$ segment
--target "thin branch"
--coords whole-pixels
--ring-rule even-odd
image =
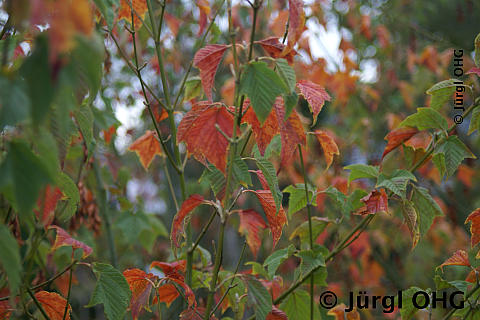
[[[50,320],[49,316],[48,316],[43,308],[31,290],[27,288],[27,291],[33,300],[37,307],[40,311],[46,320]]]

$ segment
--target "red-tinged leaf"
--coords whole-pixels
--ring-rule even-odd
[[[157,303],[158,301],[166,303],[167,307],[169,307],[172,302],[179,296],[179,293],[175,285],[169,283],[168,284],[164,284],[164,285],[159,287],[157,291],[158,295],[158,297],[156,296],[154,297],[153,304]]]
[[[231,137],[233,133],[233,116],[228,112],[226,108],[217,104],[208,105],[204,101],[193,106],[191,111],[186,114],[179,125],[177,138],[178,143],[185,142],[188,152],[194,155],[196,159],[203,163],[207,160],[225,174],[229,142],[226,138],[216,127],[217,125],[226,135]]]
[[[297,83],[297,87],[299,88],[300,92],[304,97],[307,101],[313,114],[313,122],[315,125],[318,116],[324,105],[325,101],[330,101],[331,98],[324,88],[317,84],[310,81],[304,80],[299,80]]]
[[[473,247],[479,243],[480,241],[480,208],[478,208],[471,213],[470,214],[465,221],[465,223],[471,222],[470,230],[471,234],[471,246]]]
[[[51,320],[63,320],[63,317],[65,310],[67,302],[65,298],[61,297],[59,294],[51,292],[44,291],[40,291],[35,294],[35,297],[41,305],[43,309],[47,315]],[[65,319],[70,320],[71,307],[69,304],[67,312]]]
[[[432,138],[430,134],[426,131],[420,131],[412,136],[412,137],[404,142],[405,147],[406,146],[411,147],[415,150],[417,150],[421,149],[426,150]]]
[[[476,268],[472,270],[471,270],[467,276],[465,280],[466,281],[472,283],[478,283],[478,282],[480,279],[480,268]]]
[[[201,204],[204,202],[204,198],[200,195],[194,194],[184,201],[180,209],[175,216],[172,223],[171,239],[173,243],[176,247],[179,247],[178,238],[178,233],[183,233],[184,229],[184,221],[188,214]]]
[[[200,71],[200,76],[203,88],[206,95],[209,101],[212,101],[212,90],[214,83],[214,79],[218,66],[222,59],[224,53],[229,46],[217,44],[208,45],[201,49],[195,54],[193,62],[195,67],[197,67]]]
[[[298,144],[305,146],[306,144],[306,137],[303,126],[299,117],[296,111],[297,110],[293,110],[288,119],[284,122],[285,114],[285,110],[283,101],[282,97],[277,97],[274,107],[276,114],[280,130],[282,148],[281,149],[281,167],[287,167],[293,160],[295,153]]]
[[[480,68],[476,67],[471,68],[468,72],[467,70],[466,74],[475,74],[480,77]]]
[[[384,189],[379,190],[381,191],[375,190],[371,191],[368,195],[362,198],[361,200],[365,205],[361,208],[354,214],[361,215],[371,214],[375,214],[379,212],[384,212],[388,213],[388,198],[386,193]]]
[[[251,250],[255,258],[261,245],[261,240],[260,236],[263,231],[267,226],[263,219],[261,215],[252,209],[244,210],[239,212],[240,220],[239,228],[239,232],[246,237],[247,243]]]
[[[314,132],[314,133],[318,140],[324,152],[324,153],[326,160],[327,166],[326,170],[327,169],[329,168],[333,161],[333,156],[335,155],[339,155],[340,153],[337,145],[334,139],[325,131],[321,130],[318,130]]]
[[[130,306],[132,317],[134,320],[138,319],[139,316],[144,307],[148,307],[149,299],[152,287],[152,281],[157,277],[152,274],[148,274],[142,270],[138,269],[128,269],[123,272],[123,274],[129,285],[132,294],[130,302]]]
[[[128,150],[135,152],[138,156],[143,167],[147,170],[153,159],[156,155],[163,155],[160,143],[157,139],[155,131],[147,130],[145,134],[136,140],[129,146]]]
[[[56,287],[61,294],[66,297],[68,294],[70,277],[69,273],[66,272],[53,281]],[[78,280],[74,272],[72,275],[72,285],[74,285],[78,284]]]
[[[268,183],[264,175],[261,170],[249,170],[249,172],[255,173],[257,176],[261,184],[263,189],[269,189]]]
[[[186,266],[186,260],[180,260],[171,263],[165,262],[153,261],[150,266],[150,268],[154,268],[155,267],[161,269],[165,275],[165,277],[172,279],[176,279],[180,281],[184,280],[183,274],[181,273],[185,272]]]
[[[166,12],[164,14],[165,21],[168,27],[172,33],[175,38],[177,36],[180,25],[180,21],[177,18],[170,14]]]
[[[466,251],[462,250],[457,250],[454,254],[439,266],[439,268],[442,268],[442,271],[444,266],[453,266],[451,265],[459,266],[463,266],[470,267],[471,265],[469,261],[468,254]]]
[[[86,258],[93,252],[92,248],[82,242],[72,238],[65,230],[55,225],[49,226],[49,229],[56,229],[56,238],[53,246],[51,250],[53,251],[58,249],[60,247],[66,246],[70,246],[74,249],[82,249],[83,253],[82,258]]]
[[[285,54],[292,50],[297,41],[299,40],[304,30],[305,26],[305,16],[303,0],[289,0],[289,24],[288,41],[287,45],[284,49],[284,54]]]
[[[37,209],[34,211],[37,217],[41,222],[43,226],[47,227],[50,226],[53,221],[54,217],[54,213],[57,203],[61,198],[63,194],[58,187],[54,187],[50,185],[47,185],[43,192],[40,193],[41,197],[37,201]]]
[[[349,312],[344,312],[347,308],[346,304],[341,303],[328,311],[327,315],[335,316],[335,320],[359,320],[361,319],[359,314],[357,310],[355,309]]]
[[[288,320],[288,319],[287,315],[283,311],[279,309],[275,306],[272,306],[272,311],[267,315],[266,320]]]
[[[262,47],[271,57],[276,58],[285,58],[289,64],[293,64],[293,62],[294,56],[298,53],[293,49],[291,50],[285,54],[284,54],[283,50],[284,50],[286,46],[280,42],[278,37],[270,37],[265,39],[257,41],[254,43],[260,44]]]
[[[266,149],[275,135],[277,135],[280,131],[279,126],[275,112],[271,112],[263,124],[261,125],[253,109],[254,108],[249,107],[246,113],[242,118],[242,122],[250,124],[259,150],[262,156],[264,155]],[[247,99],[244,104],[244,110],[249,106],[249,100]]]
[[[10,319],[11,314],[14,310],[10,305],[8,300],[3,300],[5,301],[0,301],[0,319]]]
[[[116,128],[113,124],[108,130],[102,130],[104,139],[106,144],[110,144],[111,140],[113,136],[116,132]]]
[[[200,36],[204,31],[206,27],[207,23],[207,18],[210,13],[211,9],[208,0],[196,0],[196,4],[199,9],[199,29],[196,36]]]
[[[205,308],[201,307],[197,308],[194,308],[196,309],[191,308],[184,310],[180,315],[180,319],[185,320],[204,320]],[[214,320],[218,319],[214,316],[216,315],[211,315],[210,320]]]
[[[253,192],[257,197],[264,211],[266,216],[272,233],[273,241],[274,248],[281,236],[283,227],[287,222],[287,218],[283,208],[281,206],[277,213],[275,202],[272,195],[270,190],[248,190],[249,192]]]
[[[130,23],[132,19],[131,13],[132,15],[132,7],[133,9],[134,21],[135,29],[139,30],[145,17],[145,14],[148,10],[148,8],[146,0],[120,0],[120,8],[118,12],[118,20],[123,19]],[[140,15],[141,19],[138,17]],[[130,5],[131,2],[131,7]]]
[[[382,159],[389,153],[395,149],[407,140],[408,140],[414,135],[419,132],[416,128],[410,127],[404,127],[402,128],[398,128],[393,130],[386,135],[384,139],[388,142],[384,150],[382,157]]]

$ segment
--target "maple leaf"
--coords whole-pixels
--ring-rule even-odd
[[[478,208],[471,213],[470,213],[466,220],[465,219],[465,224],[469,222],[471,222],[470,230],[471,234],[471,246],[473,247],[479,243],[480,241],[480,208]]]
[[[177,248],[179,247],[178,238],[178,234],[179,232],[183,233],[184,225],[184,221],[186,217],[191,211],[204,202],[204,198],[200,195],[194,194],[187,199],[183,202],[180,209],[175,216],[172,223],[171,240]]]
[[[240,221],[239,228],[239,232],[246,237],[247,243],[251,250],[254,257],[256,257],[259,249],[261,245],[261,241],[260,236],[263,231],[267,226],[260,214],[252,209],[239,211]]]
[[[462,250],[457,250],[454,254],[439,266],[442,270],[443,272],[443,267],[446,266],[450,266],[454,265],[459,266],[465,266],[470,267],[471,265],[469,261],[468,254],[466,251]]]
[[[43,192],[40,193],[42,197],[38,197],[37,204],[38,209],[35,209],[34,211],[37,217],[41,222],[43,226],[47,227],[50,226],[53,221],[54,217],[54,213],[57,203],[61,198],[63,194],[58,187],[54,187],[50,185],[47,185]]]
[[[304,30],[305,26],[305,13],[303,9],[304,5],[302,0],[289,0],[289,24],[288,41],[287,46],[283,49],[284,54],[285,54],[292,50],[297,41],[299,40]]]
[[[217,44],[208,45],[201,49],[196,52],[193,62],[195,67],[197,67],[200,71],[200,76],[203,88],[206,95],[209,101],[212,101],[212,89],[214,82],[214,78],[219,64],[222,59],[224,53],[229,46],[225,45]]]
[[[153,159],[156,155],[163,155],[160,143],[157,139],[155,131],[147,130],[145,134],[136,140],[129,146],[128,150],[135,152],[138,156],[143,167],[147,170]]]
[[[288,319],[287,315],[283,311],[279,309],[275,306],[272,306],[272,311],[267,315],[266,320],[288,320]]]
[[[300,91],[300,92],[308,102],[310,109],[313,114],[313,124],[315,124],[317,120],[318,115],[321,111],[324,105],[325,101],[330,101],[331,98],[324,88],[317,84],[307,80],[299,80],[296,84]]]
[[[152,274],[148,274],[144,271],[139,269],[133,268],[135,269],[128,269],[123,272],[125,278],[129,285],[132,294],[130,302],[131,313],[134,320],[138,319],[138,317],[144,307],[148,306],[149,299],[152,287],[152,281],[157,277]]]
[[[216,127],[223,131],[227,136],[231,137],[233,133],[233,116],[229,113],[225,107],[217,104],[209,104],[205,102],[200,102],[193,106],[191,110],[185,115],[178,126],[177,143],[185,142],[188,152],[194,155],[196,159],[205,164],[205,158],[225,175],[229,142],[226,138]]]
[[[52,292],[42,291],[38,291],[40,292],[35,293],[35,297],[41,305],[43,309],[47,315],[51,320],[63,320],[63,317],[67,303],[67,300],[56,293]],[[65,319],[70,320],[71,307],[69,304],[67,312]]]
[[[326,169],[328,169],[332,163],[333,161],[333,156],[335,155],[339,155],[340,153],[337,145],[335,141],[326,131],[318,130],[314,132],[314,133],[318,140],[324,152],[324,153],[326,160],[327,165]]]
[[[92,248],[82,242],[72,238],[65,230],[55,225],[49,226],[49,229],[56,229],[56,238],[53,246],[50,251],[54,251],[61,247],[66,246],[70,246],[74,249],[82,249],[83,253],[82,258],[88,257],[92,252]]]
[[[281,236],[283,227],[287,222],[287,218],[285,213],[283,207],[280,207],[277,214],[277,208],[276,208],[274,199],[270,190],[248,190],[246,191],[254,193],[257,197],[264,211],[268,221],[270,229],[272,233],[273,243],[274,248]]]
[[[414,135],[419,132],[416,128],[410,127],[401,127],[403,128],[398,128],[393,130],[386,135],[384,139],[387,141],[387,144],[382,155],[382,159],[389,153],[395,149],[407,140],[408,140]]]
[[[163,286],[159,287],[157,291],[158,295],[158,298],[157,295],[154,297],[153,304],[157,303],[158,301],[166,303],[167,307],[169,307],[172,302],[179,296],[179,293],[176,287],[172,284],[164,284]]]
[[[142,25],[142,20],[144,20],[146,12],[148,11],[148,8],[146,0],[120,0],[120,8],[118,14],[118,20],[124,19],[130,24],[132,20],[132,9],[133,7],[134,23],[135,29],[138,30]],[[131,2],[131,7],[130,5]]]
[[[360,320],[360,316],[357,310],[355,309],[349,312],[344,312],[347,308],[345,304],[341,303],[328,311],[327,315],[331,315],[335,317],[335,320],[345,320],[343,319],[350,320]]]
[[[361,200],[365,205],[356,212],[355,214],[359,215],[374,214],[378,212],[388,212],[388,198],[386,194],[384,188],[379,191],[375,189],[375,190],[371,191],[368,195],[362,198]]]
[[[243,109],[247,109],[246,113],[242,118],[242,123],[247,123],[251,125],[254,136],[259,150],[262,156],[264,155],[266,149],[275,135],[276,135],[280,132],[276,114],[275,112],[271,112],[262,125],[260,123],[253,109],[254,108],[249,107],[250,101],[246,98]]]
[[[285,58],[289,64],[293,64],[293,62],[294,56],[298,53],[293,49],[286,53],[283,52],[286,46],[280,42],[278,37],[270,37],[262,40],[256,41],[255,42],[255,43],[260,44],[262,47],[271,57],[276,58]]]

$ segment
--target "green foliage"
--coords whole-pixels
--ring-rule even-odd
[[[283,191],[284,192],[289,193],[288,212],[289,218],[292,218],[292,216],[295,212],[299,211],[307,206],[307,200],[306,195],[305,184],[296,184],[295,186],[291,185],[287,186]],[[315,191],[313,186],[308,186],[308,199],[313,205],[316,201]]]
[[[437,129],[448,130],[448,124],[445,118],[438,112],[432,108],[418,108],[416,113],[409,116],[399,124],[400,127],[415,127],[420,130],[433,129]]]
[[[287,298],[280,306],[280,307],[286,314],[289,319],[308,320],[310,319],[310,297],[309,293],[303,290],[299,289],[294,292],[290,295]],[[321,318],[320,312],[316,306],[314,306],[314,313],[313,320],[320,320]]]
[[[435,84],[425,92],[431,96],[430,107],[438,111],[441,107],[451,99],[453,94],[456,90],[456,86],[454,82],[459,80],[453,79],[448,79]]]
[[[258,167],[262,172],[266,180],[275,202],[276,209],[277,214],[281,206],[282,202],[283,195],[279,188],[276,173],[275,167],[273,165],[270,161],[263,158],[257,158],[256,161]]]
[[[288,247],[278,250],[275,251],[269,256],[265,259],[263,266],[267,268],[268,274],[271,278],[275,275],[276,271],[281,264],[286,260],[294,253],[295,249],[294,245],[289,245]]]
[[[416,181],[415,177],[410,171],[399,169],[394,171],[391,175],[388,176],[382,173],[378,177],[376,187],[379,188],[383,187],[389,190],[400,197],[405,199],[406,195],[407,185],[409,181]]]
[[[255,312],[256,319],[265,320],[267,316],[270,312],[272,308],[272,302],[271,297],[269,293],[262,283],[257,280],[253,277],[248,277],[247,275],[246,279],[248,298],[249,304]]]
[[[379,168],[375,166],[366,165],[362,164],[355,164],[344,167],[345,170],[351,170],[348,181],[349,183],[354,180],[362,178],[377,178],[379,174]]]
[[[20,258],[19,247],[16,240],[12,235],[6,225],[0,225],[0,263],[4,271],[8,277],[8,281],[10,292],[10,294],[14,295],[17,293],[21,283],[22,264]]]
[[[439,206],[431,196],[426,188],[413,186],[412,200],[411,199],[418,215],[418,219],[419,229],[421,236],[425,235],[429,229],[435,217],[444,215]]]
[[[436,165],[442,177],[447,173],[447,178],[453,175],[462,161],[466,158],[476,158],[462,141],[460,141],[458,137],[454,135],[450,136],[435,148],[433,159],[434,164]]]

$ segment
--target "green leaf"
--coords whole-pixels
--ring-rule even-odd
[[[294,213],[306,207],[307,206],[307,202],[305,186],[304,184],[297,184],[295,185],[290,185],[285,188],[283,192],[289,193],[288,208],[288,215],[290,219]],[[315,188],[309,185],[308,188],[308,195],[309,193],[308,199],[310,203],[315,204],[316,202]]]
[[[276,70],[280,77],[284,82],[286,86],[291,92],[295,91],[296,83],[296,75],[294,69],[288,64],[287,60],[280,58],[282,59],[276,59]]]
[[[452,135],[445,139],[444,142],[435,148],[435,152],[433,157],[433,161],[439,170],[442,177],[446,173],[448,178],[454,174],[458,167],[465,158],[477,158],[471,152],[465,144],[456,136]]]
[[[276,208],[276,212],[278,212],[281,206],[282,202],[283,195],[279,188],[275,168],[272,163],[268,160],[263,158],[255,158],[258,167],[262,172],[266,180],[275,202]]]
[[[72,52],[72,62],[77,74],[80,79],[82,84],[84,83],[88,87],[89,93],[89,102],[94,100],[101,85],[103,70],[103,64],[104,52],[105,50],[103,40],[98,35],[94,34],[91,37],[87,38],[80,36],[76,36],[76,44],[75,48]]]
[[[314,216],[312,218],[312,238],[315,240],[325,229],[332,221],[327,218]],[[300,239],[300,243],[307,243],[309,240],[309,225],[308,221],[304,221],[301,225],[297,227],[289,237],[289,241],[290,240],[294,239],[297,235]]]
[[[426,234],[432,224],[435,217],[444,215],[441,209],[425,188],[413,186],[412,202],[416,210],[420,234],[422,236]]]
[[[399,308],[402,319],[412,319],[412,318],[419,309],[414,306],[412,301],[413,295],[417,292],[422,291],[426,291],[416,287],[410,287],[409,289],[402,291],[402,308]],[[422,305],[424,302],[424,296],[422,295],[418,295],[416,300],[418,304]],[[395,303],[397,307],[398,305],[398,297],[395,298],[396,303]]]
[[[310,320],[310,297],[309,293],[301,289],[297,289],[288,296],[280,305],[280,309],[284,311],[289,319],[302,320]],[[320,320],[321,316],[317,306],[315,303],[314,307],[314,311],[313,320]]]
[[[448,79],[435,84],[425,92],[431,96],[430,107],[436,110],[438,110],[446,103],[451,99],[456,89],[454,82],[460,80],[452,79]]]
[[[474,42],[475,52],[475,62],[476,66],[480,68],[480,32],[476,37]]]
[[[260,123],[263,124],[271,111],[276,98],[280,94],[289,92],[288,88],[279,76],[273,70],[269,68],[265,62],[252,62],[245,66],[243,77],[242,75],[240,86],[240,93],[245,95],[249,98],[254,111]]]
[[[251,274],[254,275],[260,275],[266,278],[268,278],[268,274],[263,265],[257,262],[253,261],[248,261],[250,262],[246,262],[245,265],[251,265]]]
[[[294,245],[292,244],[286,248],[274,251],[270,256],[265,259],[263,266],[267,268],[268,273],[271,279],[274,276],[276,271],[280,265],[294,253],[295,249]]]
[[[254,310],[256,319],[265,320],[267,316],[272,310],[272,300],[270,294],[260,281],[253,277],[247,275],[246,279],[247,289],[248,289],[247,293],[249,304]]]
[[[197,76],[193,77],[191,77],[187,79],[185,83],[185,87],[184,100],[188,101],[194,98],[198,97],[202,95],[202,91],[201,78]]]
[[[216,168],[213,164],[209,164],[207,168],[203,171],[202,175],[199,180],[200,182],[204,182],[204,178],[207,181],[215,195],[216,195],[221,191],[224,186],[226,182],[225,177],[221,171]]]
[[[82,105],[74,111],[74,115],[88,150],[92,153],[95,143],[93,132],[93,120],[94,122],[93,114],[90,107],[87,105]]]
[[[401,168],[400,170],[395,170],[391,176],[387,176],[383,173],[378,176],[376,187],[378,188],[382,187],[387,189],[391,191],[395,194],[402,198],[406,198],[406,192],[407,184],[409,180],[416,181],[416,177],[410,172]]]
[[[420,235],[419,224],[417,223],[418,219],[418,215],[414,205],[413,202],[405,199],[402,202],[402,213],[406,222],[408,228],[412,236],[412,241],[413,247],[415,247],[420,237]]]
[[[321,252],[317,249],[316,251],[308,249],[309,250],[304,250],[300,251],[295,255],[300,258],[301,258],[301,262],[298,268],[297,279],[301,279],[313,270],[321,267],[325,267],[325,260]]]
[[[252,182],[250,174],[248,170],[248,167],[244,160],[243,160],[238,156],[236,156],[233,162],[233,175],[235,179],[235,181],[241,184],[246,187],[252,185]]]
[[[409,116],[399,124],[399,127],[415,127],[420,130],[433,129],[437,129],[448,130],[448,124],[445,118],[438,112],[432,108],[417,108],[417,113],[413,114]]]
[[[75,213],[77,209],[77,206],[80,201],[80,197],[78,188],[74,181],[67,175],[63,172],[56,176],[56,183],[61,190],[64,195],[67,199],[65,200],[66,206],[64,210],[58,218],[61,220],[66,221],[70,219]]]
[[[114,0],[94,0],[95,3],[100,12],[104,18],[107,24],[109,30],[112,30],[115,17],[115,10],[113,6],[118,5],[118,1]]]
[[[26,92],[27,88],[25,82],[19,79],[10,80],[1,76],[0,77],[0,130],[3,130],[4,127],[8,125],[12,126],[26,119],[29,115],[31,106],[29,98]]]
[[[7,226],[2,224],[0,227],[0,262],[2,267],[8,278],[8,283],[10,290],[10,295],[15,296],[20,286],[21,282],[21,277],[22,267],[19,250],[19,247],[15,238],[10,232]]]
[[[130,303],[131,292],[128,284],[122,273],[110,265],[102,263],[95,263],[93,265],[93,270],[97,275],[97,282],[90,301],[86,307],[91,307],[100,304],[104,304],[104,312],[108,320],[122,320]]]
[[[472,134],[475,130],[480,130],[480,107],[477,106],[474,110],[473,109],[472,116],[470,122],[468,133],[468,135]]]
[[[222,191],[225,186],[226,180],[224,174],[213,165],[209,164],[207,168],[203,171],[202,175],[199,180],[202,182],[204,179],[207,181],[215,195]],[[231,183],[231,189],[234,189],[239,183],[246,187],[253,184],[252,183],[251,177],[246,164],[241,158],[237,156],[233,162],[232,173],[232,177],[233,183]]]
[[[137,213],[129,212],[126,212],[119,214],[120,216],[116,222],[116,226],[120,229],[124,237],[125,242],[129,244],[135,244],[137,241],[139,236],[142,231],[150,231],[151,229],[149,220],[146,214],[142,212],[135,212]]]
[[[165,226],[159,218],[159,217],[153,214],[146,214],[150,228],[147,230],[140,231],[139,240],[142,246],[150,253],[152,253],[157,237],[161,237],[168,238],[168,232]]]
[[[288,94],[284,94],[282,95],[283,97],[285,109],[285,113],[284,120],[287,120],[289,117],[292,111],[296,105],[298,101],[298,94],[294,91]]]
[[[362,178],[377,178],[379,174],[379,170],[378,166],[373,166],[361,164],[355,164],[344,167],[344,169],[349,170],[351,170],[348,181],[349,183],[354,180]]]

